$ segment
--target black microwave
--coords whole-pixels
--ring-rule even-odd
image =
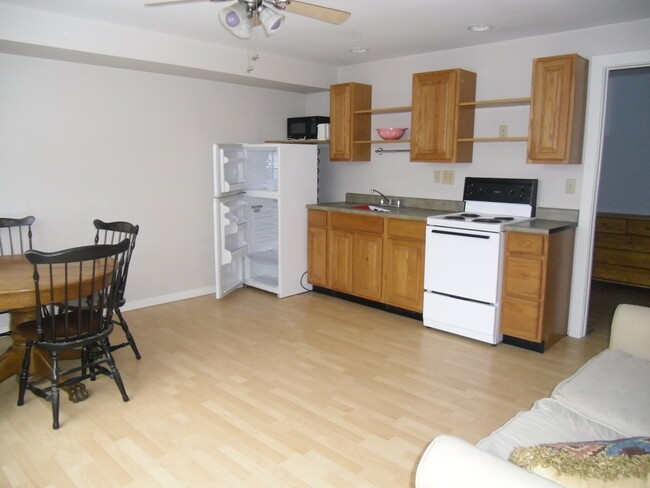
[[[330,118],[322,116],[307,116],[303,117],[293,117],[287,119],[287,139],[317,139],[317,124],[330,123]]]

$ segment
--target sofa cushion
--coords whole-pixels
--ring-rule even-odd
[[[650,368],[650,362],[620,351],[607,349],[586,363],[576,374],[559,384],[554,390],[551,397],[574,411],[623,434],[623,437],[643,436],[650,435]]]
[[[618,439],[626,436],[619,432],[585,418],[554,400],[549,398],[545,398],[537,401],[529,411],[520,412],[501,427],[479,442],[477,446],[503,459],[508,459],[513,449],[522,446],[530,446],[545,443],[587,441],[595,439],[602,439],[609,440]]]
[[[516,448],[509,459],[516,464],[534,473],[552,480],[569,488],[606,488],[610,487],[625,488],[643,488],[650,485],[650,437],[637,437],[608,441],[593,441],[573,443],[558,443]]]

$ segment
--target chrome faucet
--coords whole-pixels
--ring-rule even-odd
[[[379,194],[382,198],[380,200],[380,205],[390,206],[395,207],[400,207],[402,202],[398,199],[394,201],[392,198],[388,197],[381,192],[375,189],[371,189],[371,192]]]

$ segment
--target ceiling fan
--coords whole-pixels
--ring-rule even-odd
[[[250,38],[253,27],[261,24],[268,36],[277,32],[285,17],[273,9],[294,13],[334,24],[340,24],[346,21],[352,14],[344,11],[295,0],[238,0],[235,4],[221,10],[219,14],[220,20],[231,33],[240,38]],[[170,0],[168,1],[156,2],[145,4],[147,6],[162,6],[209,1],[215,2],[233,1],[231,0]]]

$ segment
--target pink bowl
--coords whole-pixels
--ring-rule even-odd
[[[394,128],[377,128],[378,136],[385,140],[397,140],[402,138],[407,128]]]

